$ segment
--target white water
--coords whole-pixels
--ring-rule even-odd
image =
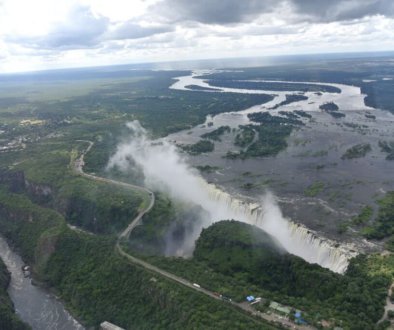
[[[350,245],[341,245],[331,240],[320,237],[315,233],[302,226],[291,221],[290,219],[284,218],[276,201],[274,196],[268,192],[263,198],[260,204],[252,203],[248,203],[236,198],[212,185],[207,185],[209,195],[216,203],[226,205],[226,208],[232,211],[236,219],[256,226],[264,230],[272,236],[276,238],[287,251],[302,258],[310,263],[316,263],[335,272],[342,273],[347,269],[349,259],[357,255],[355,251],[355,247]]]
[[[109,167],[117,166],[122,170],[126,170],[131,166],[130,159],[143,171],[145,178],[145,184],[153,189],[164,191],[177,200],[202,206],[208,213],[210,217],[202,219],[201,223],[196,224],[184,249],[186,251],[192,248],[202,229],[217,221],[228,219],[233,219],[255,225],[269,233],[289,252],[302,258],[311,263],[317,263],[336,272],[342,273],[346,270],[349,258],[356,255],[350,246],[341,246],[336,242],[321,238],[305,228],[294,223],[288,219],[284,218],[273,196],[269,193],[262,197],[260,204],[247,203],[224,192],[213,185],[209,184],[192,169],[188,165],[185,159],[177,153],[175,146],[164,140],[159,143],[149,140],[144,129],[136,121],[128,124],[132,135],[130,139],[120,144],[109,163]]]

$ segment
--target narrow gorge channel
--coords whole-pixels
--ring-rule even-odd
[[[20,256],[12,250],[4,238],[0,235],[0,257],[4,262],[11,275],[11,280],[8,291],[15,308],[17,315],[25,322],[31,326],[33,330],[82,330],[85,328],[77,322],[65,308],[62,302],[51,293],[39,286],[32,285],[30,278],[24,276],[22,269],[24,263]]]

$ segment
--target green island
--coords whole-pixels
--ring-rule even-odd
[[[220,127],[208,133],[204,133],[204,134],[200,136],[205,139],[210,139],[216,141],[221,141],[221,138],[220,138],[223,134],[231,132],[231,128],[228,126],[220,126]]]
[[[182,150],[190,154],[191,155],[198,155],[202,153],[212,152],[214,149],[214,143],[208,140],[203,139],[199,141],[194,144],[188,145],[182,145],[180,146]]]
[[[394,141],[379,141],[379,143],[378,143],[381,150],[383,152],[387,154],[386,159],[389,160],[394,160]]]
[[[338,105],[333,102],[328,102],[326,103],[325,103],[319,106],[320,109],[325,111],[328,112],[334,112],[339,110],[339,109]]]
[[[236,146],[245,147],[251,143],[252,143],[255,137],[256,133],[252,127],[247,125],[243,125],[239,127],[239,133],[236,135],[234,143]]]
[[[360,158],[365,157],[367,153],[371,151],[372,149],[371,145],[367,143],[363,143],[365,144],[358,144],[351,147],[345,151],[345,152],[341,157],[341,159],[345,160],[348,159]]]
[[[270,109],[277,109],[278,107],[290,104],[296,102],[308,100],[308,97],[304,95],[292,94],[288,94],[285,96],[285,100],[277,104]]]
[[[338,118],[337,119],[346,117],[346,114],[344,113],[339,112],[339,107],[333,102],[328,102],[319,106],[319,109],[323,110],[334,118]]]
[[[273,116],[267,112],[261,113],[252,113],[247,116],[254,122],[259,123],[259,125],[253,124],[245,126],[241,126],[235,138],[234,144],[245,148],[238,152],[228,151],[225,157],[231,159],[244,159],[254,157],[274,156],[287,147],[287,139],[293,130],[293,129],[305,125],[296,115],[288,117]],[[253,142],[256,132],[257,134],[257,139]]]
[[[211,173],[216,171],[220,169],[220,167],[207,165],[197,165],[196,167],[200,172]]]

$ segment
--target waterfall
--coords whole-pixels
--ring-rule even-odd
[[[154,142],[147,137],[146,132],[138,122],[134,121],[127,124],[133,133],[131,139],[118,145],[116,153],[110,159],[108,167],[117,166],[121,170],[126,170],[131,166],[139,166],[143,172],[145,179],[145,184],[153,190],[163,191],[177,201],[199,205],[209,214],[198,222],[188,236],[187,249],[191,248],[203,228],[221,220],[233,219],[257,226],[275,238],[288,252],[298,256],[310,263],[316,263],[335,272],[342,273],[347,269],[349,259],[357,254],[353,246],[338,243],[320,236],[316,233],[283,217],[279,207],[273,195],[268,193],[261,199],[261,203],[249,203],[240,198],[235,197],[213,185],[206,182],[196,171],[189,167],[185,159],[177,151],[175,146],[164,140],[159,144]],[[133,159],[133,164],[130,164],[130,159]]]
[[[226,207],[228,213],[236,220],[244,222],[259,227],[277,239],[288,252],[298,256],[310,263],[316,263],[323,267],[338,273],[345,273],[350,259],[357,255],[355,247],[349,244],[343,244],[324,238],[302,225],[298,224],[283,216],[274,198],[271,194],[267,194],[263,199],[261,204],[255,203],[250,203],[234,197],[215,186],[204,181],[209,196],[219,208]],[[212,219],[218,221],[223,219]]]

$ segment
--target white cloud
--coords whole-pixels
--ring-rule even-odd
[[[98,65],[147,61],[168,61],[172,60],[284,54],[316,52],[373,51],[394,49],[394,4],[388,0],[276,0],[231,0],[227,1],[217,0],[186,1],[180,0],[40,0],[3,0],[0,4],[0,72],[74,66]]]

